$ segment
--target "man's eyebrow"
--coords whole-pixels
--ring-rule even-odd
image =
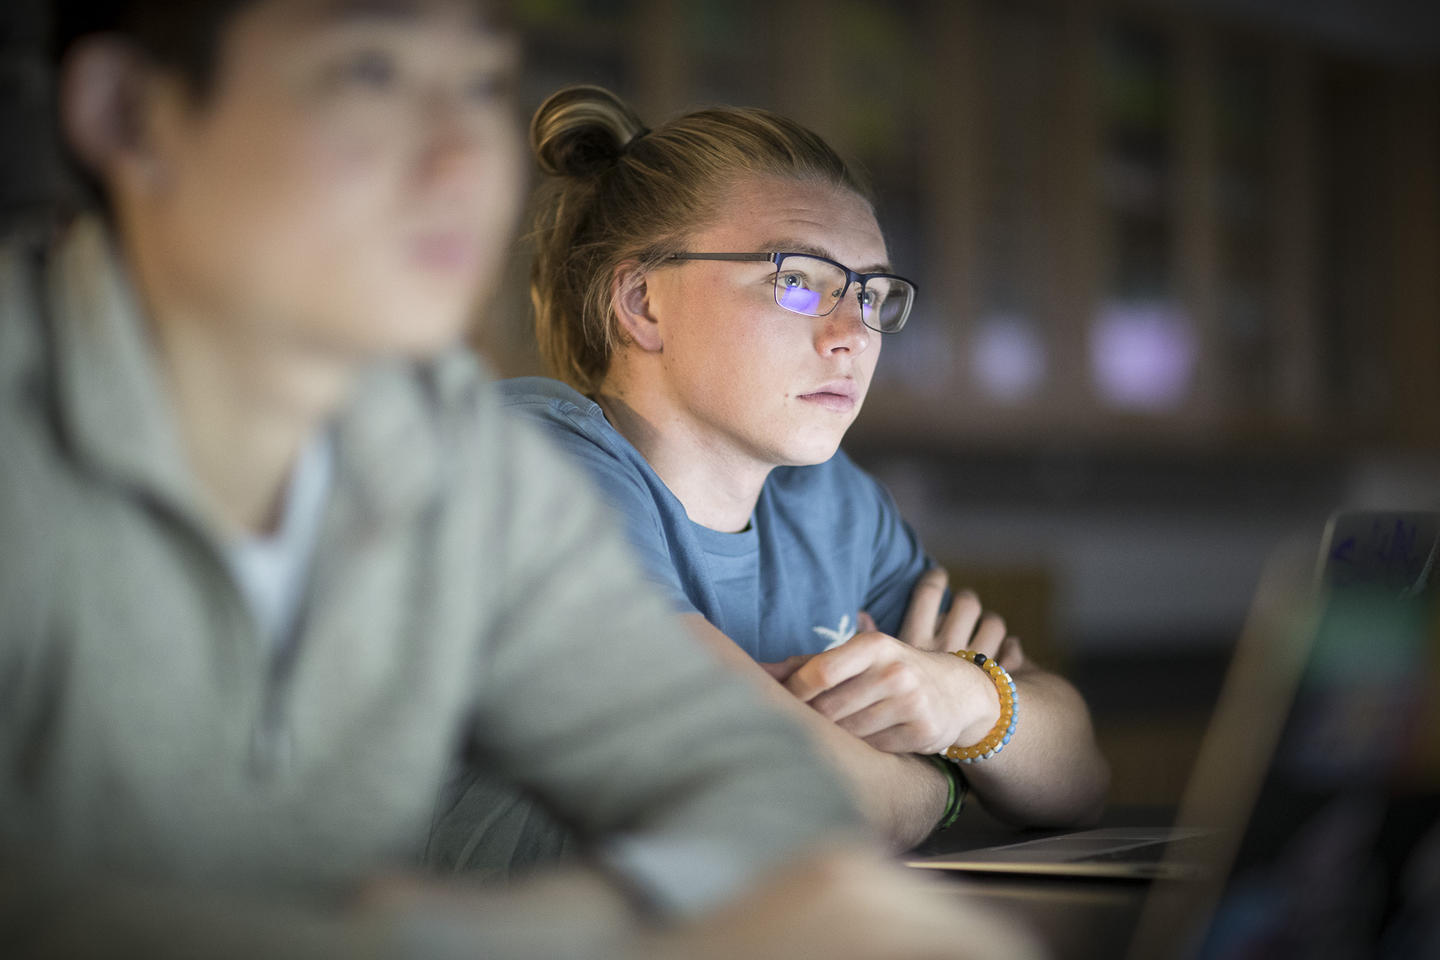
[[[832,251],[814,244],[795,240],[781,239],[761,245],[757,249],[768,252],[779,252],[805,254],[821,257],[839,262],[839,258],[835,257]],[[890,272],[889,264],[881,263],[868,265],[860,268],[851,267],[855,272],[865,274]]]

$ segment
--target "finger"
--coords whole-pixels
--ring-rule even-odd
[[[934,567],[925,571],[917,581],[912,591],[910,602],[900,630],[899,640],[919,649],[936,649],[936,626],[948,581],[948,573],[943,567]]]
[[[783,683],[794,671],[808,662],[812,655],[795,655],[778,662],[760,662],[759,666],[776,680]]]
[[[983,612],[978,596],[971,590],[965,589],[954,593],[950,609],[941,623],[937,635],[937,649],[947,652],[953,652],[971,647],[972,636]]]
[[[827,719],[842,725],[853,717],[873,707],[887,697],[887,682],[882,668],[869,670],[817,695],[809,701],[809,705]]]
[[[989,657],[998,657],[1001,646],[1007,636],[1005,620],[995,613],[986,613],[981,619],[972,639],[970,648]]]
[[[878,631],[878,627],[875,621],[867,611],[860,611],[857,618],[857,633],[873,632]]]
[[[996,657],[1001,666],[1012,673],[1026,665],[1026,659],[1020,639],[1014,636],[1007,636],[1002,644]]]
[[[882,653],[885,643],[896,643],[893,639],[877,633],[864,633],[856,635],[841,645],[816,654],[792,673],[784,682],[785,687],[800,700],[809,702],[819,695],[862,673],[871,666]]]
[[[881,660],[860,674],[817,696],[809,704],[834,722],[851,721],[860,725],[841,724],[849,731],[860,737],[924,712],[926,700],[923,688],[923,677],[914,664],[901,660]],[[854,719],[862,714],[875,712],[881,705],[885,705],[880,715],[860,722]]]
[[[947,745],[937,718],[917,690],[909,690],[880,700],[836,722],[838,726],[879,749],[889,752],[937,752]]]

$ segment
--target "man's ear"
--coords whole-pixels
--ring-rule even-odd
[[[147,148],[145,108],[152,76],[142,55],[130,44],[115,36],[98,35],[80,40],[64,59],[59,90],[60,123],[65,137],[73,152],[90,173],[109,187],[121,176],[153,176],[159,169]]]
[[[612,280],[611,301],[620,327],[630,341],[645,352],[660,352],[663,341],[658,321],[653,312],[647,281],[647,273],[638,262],[628,261],[616,268]]]

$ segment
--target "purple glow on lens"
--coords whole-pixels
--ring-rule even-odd
[[[1193,379],[1198,350],[1194,332],[1178,304],[1165,301],[1108,302],[1102,308],[1090,331],[1090,348],[1092,369],[1102,398],[1114,407],[1144,410],[1172,410],[1184,400]]]
[[[1034,394],[1042,383],[1046,373],[1047,360],[1045,343],[1033,326],[1021,317],[1009,315],[995,315],[982,320],[974,336],[970,358],[971,375],[988,398],[1003,403],[1016,403]]]
[[[817,313],[821,298],[819,293],[803,287],[782,287],[777,288],[779,304],[789,310],[813,315]]]

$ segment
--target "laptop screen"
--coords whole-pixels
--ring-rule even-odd
[[[1184,952],[1198,958],[1415,958],[1440,956],[1440,617],[1433,568],[1437,544],[1436,517],[1428,514],[1345,514],[1334,519],[1321,556],[1319,614],[1276,745],[1209,922]]]
[[[1436,957],[1440,952],[1440,769],[1435,733],[1440,730],[1440,691],[1436,690],[1435,618],[1418,599],[1401,604],[1353,595],[1335,597],[1330,602],[1278,744],[1276,758],[1265,779],[1197,957]]]

